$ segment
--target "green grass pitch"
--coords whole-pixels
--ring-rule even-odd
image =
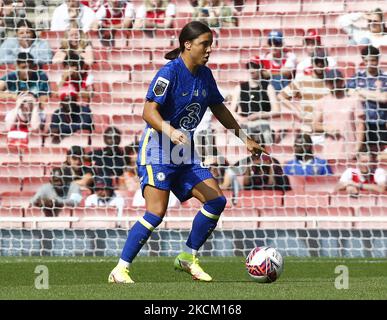
[[[250,280],[245,270],[243,257],[218,258],[202,257],[201,262],[203,268],[211,274],[215,280],[211,283],[201,283],[194,281],[185,273],[173,271],[173,257],[138,257],[132,267],[132,276],[136,283],[132,285],[116,285],[107,283],[108,274],[115,265],[117,258],[82,257],[78,258],[44,257],[0,257],[0,299],[164,299],[190,300],[201,299],[321,299],[387,299],[387,259],[350,259],[304,258],[285,257],[285,271],[277,282],[270,284],[259,284]],[[34,284],[37,276],[34,272],[37,265],[46,265],[49,271],[49,290],[36,290]],[[337,290],[334,285],[336,276],[335,269],[339,265],[346,265],[349,271],[349,290]]]

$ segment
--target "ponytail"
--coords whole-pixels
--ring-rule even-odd
[[[164,58],[168,60],[173,60],[179,57],[180,53],[182,52],[180,48],[177,48],[165,54]]]

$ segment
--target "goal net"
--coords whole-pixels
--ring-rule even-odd
[[[0,255],[120,255],[129,229],[146,211],[137,171],[138,148],[145,126],[142,116],[147,90],[158,70],[166,63],[165,54],[179,46],[179,32],[189,21],[198,20],[209,25],[214,34],[208,66],[211,70],[227,106],[245,132],[264,146],[270,156],[252,157],[240,139],[224,128],[208,109],[194,134],[195,148],[204,165],[209,168],[227,198],[227,205],[213,234],[201,250],[202,254],[218,256],[246,255],[254,246],[275,246],[283,255],[304,256],[387,257],[387,148],[387,8],[384,0],[354,0],[126,1],[1,1],[0,19]],[[200,204],[195,198],[182,203],[171,193],[166,217],[141,251],[141,255],[174,255],[182,249]],[[191,93],[197,96],[213,94],[205,90]],[[196,114],[191,114],[189,121],[194,121]]]

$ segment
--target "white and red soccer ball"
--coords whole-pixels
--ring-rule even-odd
[[[280,253],[276,249],[269,247],[255,247],[249,254],[246,259],[246,266],[248,273],[252,278],[254,280],[260,283],[268,283],[276,281],[280,276],[283,270],[283,259]]]

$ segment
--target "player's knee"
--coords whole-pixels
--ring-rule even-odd
[[[205,202],[204,207],[206,210],[213,214],[220,215],[223,211],[226,205],[227,201],[227,200],[224,196],[220,196],[212,200]]]

